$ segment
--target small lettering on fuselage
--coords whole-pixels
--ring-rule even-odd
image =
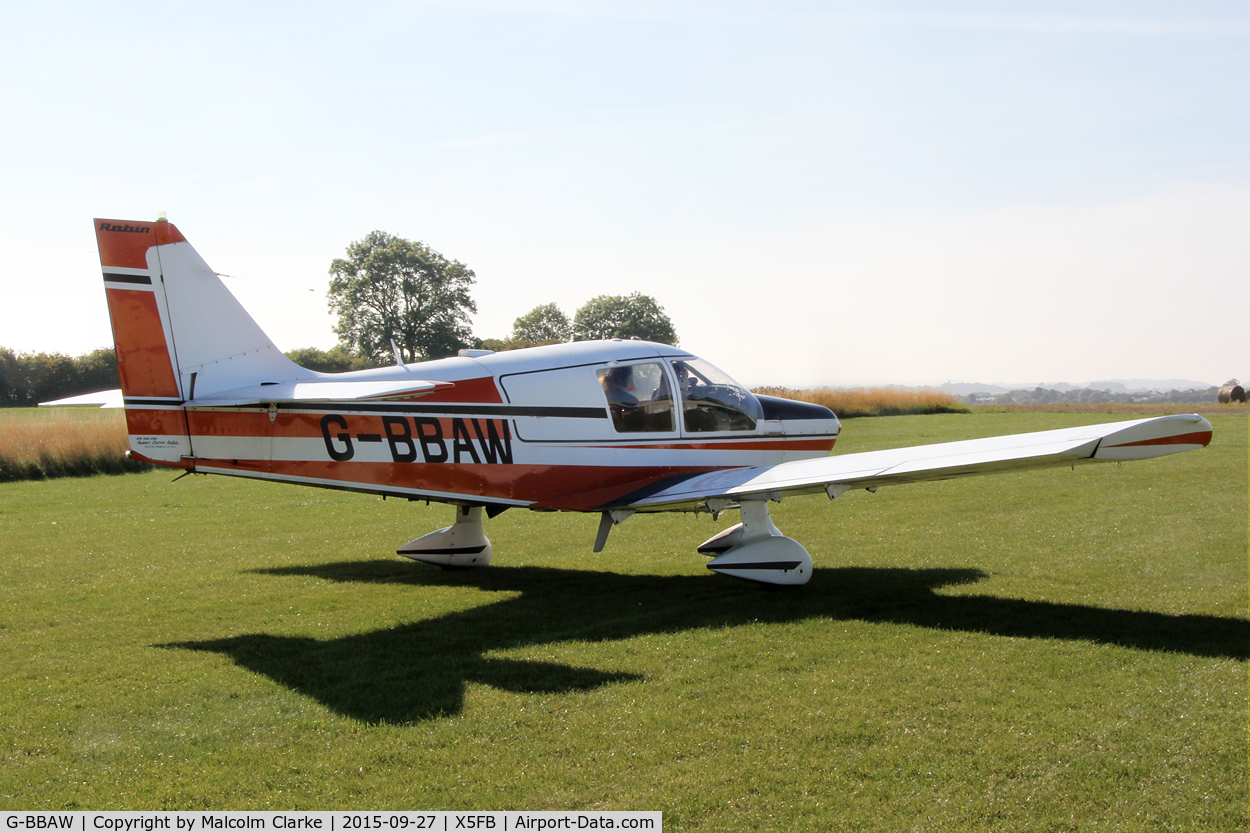
[[[430,417],[381,416],[383,433],[349,433],[347,421],[341,414],[326,414],[320,421],[325,446],[331,459],[340,462],[351,460],[355,454],[357,442],[385,442],[389,448],[392,460],[397,463],[446,463],[513,464],[510,428],[506,419],[451,418],[451,437],[446,437],[441,420]]]

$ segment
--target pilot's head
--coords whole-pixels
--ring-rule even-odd
[[[695,380],[688,367],[684,362],[675,362],[674,365],[678,380],[679,388],[683,390],[687,390],[693,385]]]
[[[605,389],[612,388],[627,390],[632,382],[632,373],[630,368],[626,367],[610,368],[602,377],[603,385]]]

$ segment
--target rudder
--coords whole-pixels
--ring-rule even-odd
[[[192,456],[183,404],[185,400],[180,383],[166,301],[161,287],[159,265],[151,262],[148,254],[164,243],[184,240],[169,222],[146,223],[95,219],[95,228],[114,340],[114,344],[132,454],[155,463],[178,465],[183,457]]]
[[[159,269],[154,271],[148,264],[148,252],[152,247],[184,238],[168,222],[138,223],[97,219],[95,223],[106,294],[115,342],[115,350],[123,396],[129,399],[159,399],[165,404],[180,404],[184,399],[179,382],[165,299],[159,289]]]

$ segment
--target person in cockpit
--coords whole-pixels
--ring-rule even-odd
[[[692,399],[699,398],[696,389],[701,387],[700,380],[685,362],[677,361],[672,363],[678,379],[678,387],[683,399]]]
[[[633,387],[632,370],[628,367],[610,368],[600,376],[601,385],[610,404],[625,407],[633,407],[639,404],[639,398],[629,390]]]

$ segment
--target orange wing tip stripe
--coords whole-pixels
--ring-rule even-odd
[[[1185,445],[1199,445],[1206,447],[1210,442],[1214,433],[1210,431],[1202,431],[1164,437],[1119,444],[1108,446],[1108,448],[1122,448],[1140,446]]]

